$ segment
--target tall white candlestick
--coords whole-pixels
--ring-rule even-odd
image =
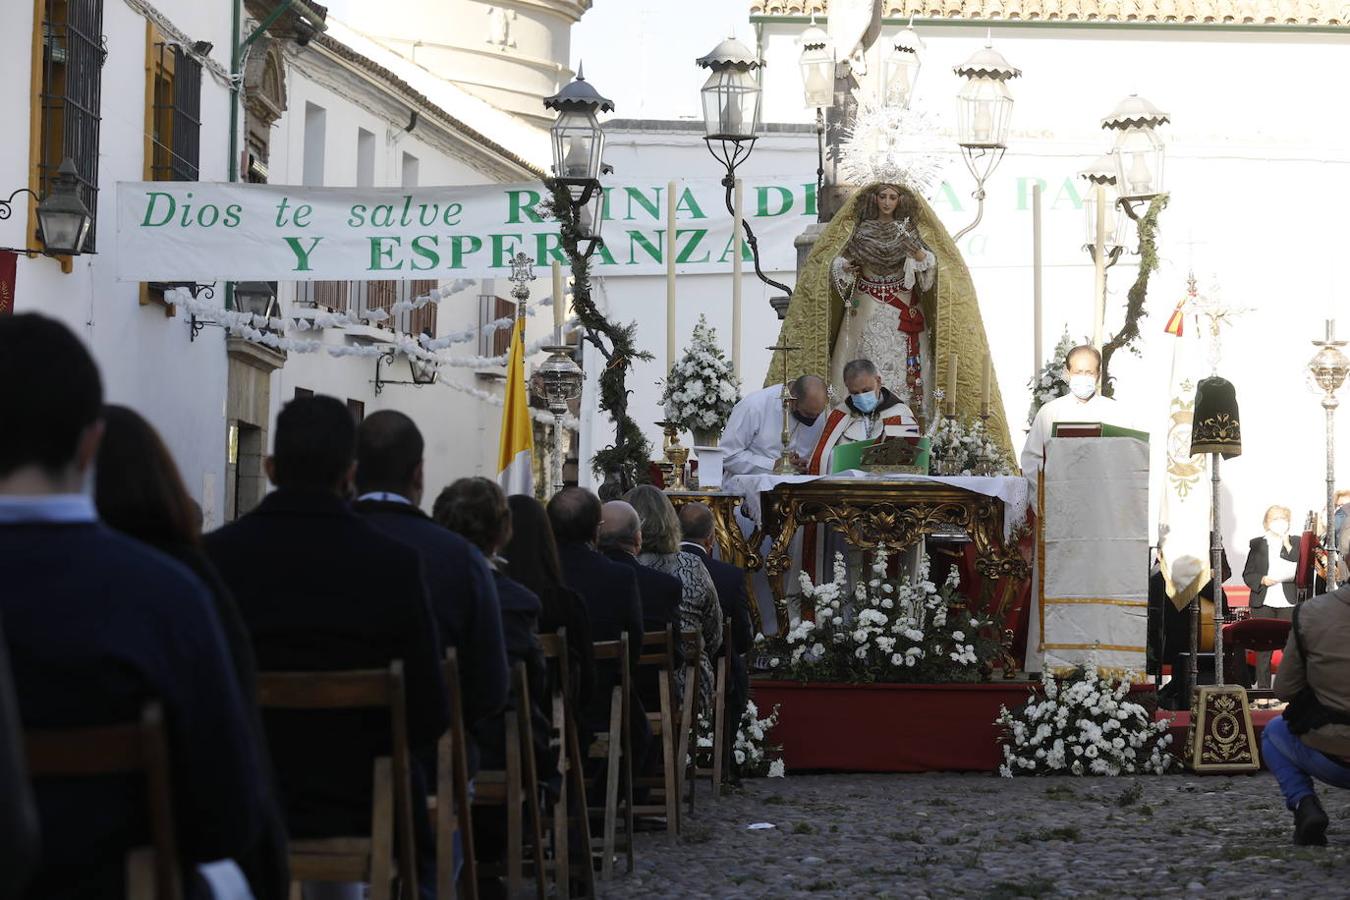
[[[665,260],[666,259],[666,368],[668,373],[674,366],[676,351],[676,257],[677,253],[676,230],[677,187],[675,181],[669,181],[667,187]]]
[[[1093,344],[1099,351],[1103,344],[1107,278],[1106,274],[1105,243],[1106,219],[1106,192],[1104,184],[1096,184],[1095,189],[1095,222],[1094,269]]]
[[[734,185],[733,228],[733,279],[732,302],[732,328],[731,349],[734,375],[739,379],[741,370],[742,306],[742,258],[743,236],[743,181],[737,178]]]
[[[986,416],[990,415],[991,392],[992,382],[992,358],[990,354],[986,353],[983,366],[981,388],[981,407],[980,412],[982,416]]]
[[[1042,190],[1039,180],[1033,184],[1033,320],[1033,381],[1039,378],[1041,368],[1044,362],[1042,339],[1043,335],[1042,279],[1043,275],[1042,262]]]
[[[948,367],[945,402],[947,416],[956,416],[956,400],[958,365],[958,355],[954,352],[948,357]]]
[[[564,280],[560,261],[552,260],[553,301],[555,341],[559,345],[563,342],[566,313],[566,308],[564,290]]]

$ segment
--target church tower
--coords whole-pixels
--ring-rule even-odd
[[[342,19],[360,32],[498,108],[545,128],[553,121],[542,105],[543,98],[554,94],[573,77],[569,64],[571,29],[591,7],[593,0],[362,0],[348,7]]]

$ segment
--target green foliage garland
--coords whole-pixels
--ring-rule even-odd
[[[646,481],[650,458],[650,448],[638,425],[627,413],[630,392],[625,385],[634,360],[651,360],[650,352],[638,350],[635,343],[636,323],[615,324],[599,311],[592,300],[588,261],[578,252],[578,243],[581,237],[566,187],[547,180],[544,185],[553,193],[547,208],[560,225],[561,241],[569,260],[574,281],[572,303],[586,341],[596,348],[605,360],[605,366],[599,377],[600,394],[599,407],[610,415],[615,425],[616,437],[614,444],[595,452],[592,462],[593,471],[599,475],[617,471],[624,489]]]
[[[1168,204],[1168,194],[1162,194],[1152,200],[1146,213],[1138,223],[1140,261],[1136,279],[1127,294],[1126,314],[1123,326],[1102,348],[1101,382],[1103,395],[1109,397],[1114,395],[1114,386],[1109,375],[1109,365],[1113,355],[1118,349],[1129,349],[1133,352],[1138,353],[1135,343],[1140,336],[1139,322],[1146,314],[1144,307],[1149,279],[1152,272],[1158,268],[1156,241],[1158,219],[1161,212]]]

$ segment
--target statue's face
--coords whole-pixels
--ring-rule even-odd
[[[890,217],[894,215],[900,201],[899,193],[893,188],[886,187],[879,190],[876,196],[878,208],[879,212],[884,216]]]

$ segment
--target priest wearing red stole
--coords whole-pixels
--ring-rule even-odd
[[[809,461],[808,474],[826,475],[832,472],[831,457],[835,448],[840,445],[860,441],[872,442],[903,436],[916,436],[920,433],[916,418],[910,408],[884,386],[874,362],[866,359],[857,359],[847,363],[842,373],[849,396],[831,410]]]

